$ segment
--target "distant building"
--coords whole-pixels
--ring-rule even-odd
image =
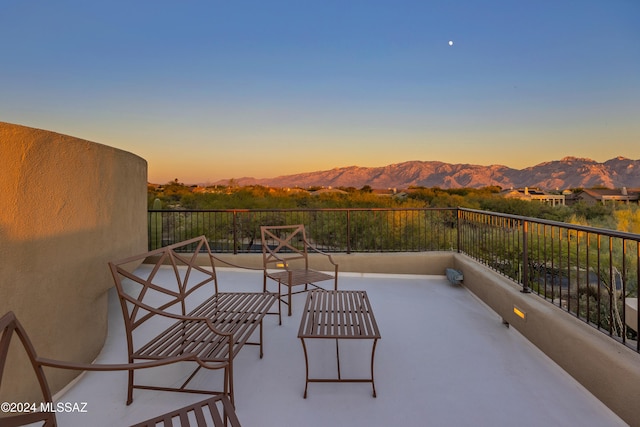
[[[550,204],[553,206],[560,205],[565,205],[565,194],[551,194],[537,188],[524,187],[523,188],[504,190],[500,194],[506,198],[513,198],[530,201],[537,201]]]
[[[288,186],[287,188],[283,188],[283,190],[287,192],[292,194],[297,193],[295,194],[304,193],[309,194],[309,191],[305,189],[297,187],[289,188]]]
[[[572,197],[573,201],[578,202],[582,201],[587,204],[593,205],[599,203],[605,204],[610,203],[625,203],[627,204],[631,202],[638,203],[640,190],[628,190],[625,186],[620,189],[586,189],[577,193]]]
[[[311,192],[310,194],[314,196],[324,194],[348,194],[348,192],[338,189],[334,189],[331,187],[327,187],[329,188],[323,188],[316,191]]]
[[[378,196],[385,197],[391,197],[397,194],[398,192],[396,188],[390,188],[386,189],[372,189],[371,192],[376,195]]]

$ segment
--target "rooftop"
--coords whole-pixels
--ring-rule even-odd
[[[303,351],[297,335],[305,294],[295,295],[293,316],[284,316],[280,327],[275,316],[267,316],[264,322],[264,359],[259,359],[257,348],[249,346],[240,352],[234,363],[236,411],[243,426],[368,426],[411,425],[554,426],[626,426],[621,419],[514,329],[503,325],[500,317],[464,287],[452,285],[442,276],[394,275],[340,273],[340,289],[364,289],[368,293],[382,337],[377,346],[375,360],[376,399],[372,397],[369,383],[310,383],[307,400],[303,398],[305,367]],[[136,390],[131,406],[126,406],[126,372],[88,372],[55,398],[62,402],[87,402],[86,413],[58,413],[60,426],[100,426],[129,425],[204,398],[200,395],[141,390]],[[95,363],[125,363],[127,354],[123,320],[116,294],[113,288],[109,297],[109,334],[103,350]],[[341,368],[344,376],[367,377],[371,347],[370,341],[341,341],[340,346]],[[335,344],[330,340],[315,340],[309,348],[311,376],[335,376]],[[219,269],[220,290],[256,290],[261,287],[263,273]],[[176,384],[188,375],[190,366],[176,365],[162,371],[143,371],[152,381],[152,377],[175,378]],[[201,370],[194,381],[199,385],[210,383],[221,384],[220,372]]]

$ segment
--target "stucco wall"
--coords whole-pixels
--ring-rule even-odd
[[[339,266],[339,272],[398,274],[443,275],[446,268],[453,267],[453,252],[446,252],[429,251],[429,252],[385,253],[333,253],[332,258]],[[216,257],[228,262],[245,267],[263,269],[263,254],[223,254],[215,253]],[[333,268],[324,255],[309,254],[310,267],[319,270],[333,271]],[[209,261],[204,255],[200,255],[199,261],[204,265]]]
[[[145,251],[147,243],[146,224],[146,191],[147,165],[145,160],[130,153],[107,146],[52,132],[0,122],[0,293],[0,314],[13,310],[28,332],[40,356],[74,361],[91,362],[102,348],[107,330],[107,290],[114,285],[107,266],[107,260]],[[29,382],[24,380],[28,366],[23,363],[3,384],[3,390],[13,389],[12,401],[21,396],[30,401]],[[53,392],[61,389],[77,372],[54,370],[46,372]]]

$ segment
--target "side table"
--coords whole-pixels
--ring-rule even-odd
[[[307,397],[308,382],[371,382],[373,390],[373,397],[377,397],[374,380],[374,359],[377,342],[381,337],[366,291],[326,290],[313,290],[308,293],[301,320],[298,336],[301,340],[305,357],[306,375],[304,398]],[[368,339],[373,340],[371,356],[371,373],[370,378],[342,378],[340,367],[339,340],[344,339]],[[337,378],[309,378],[309,363],[305,339],[336,339]]]

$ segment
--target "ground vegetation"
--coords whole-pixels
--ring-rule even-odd
[[[186,185],[176,180],[163,185],[149,185],[148,190],[149,209],[157,209],[158,205],[163,209],[207,210],[228,209],[313,209],[336,208],[405,208],[428,207],[434,208],[461,207],[530,217],[630,232],[640,234],[640,210],[636,204],[597,204],[593,205],[580,202],[569,206],[554,206],[534,201],[529,201],[502,197],[499,187],[443,189],[437,188],[413,187],[401,192],[385,191],[376,191],[369,186],[365,186],[359,189],[351,187],[342,188],[329,188],[317,187],[308,189],[292,188],[273,188],[261,186],[221,186],[199,187]]]

